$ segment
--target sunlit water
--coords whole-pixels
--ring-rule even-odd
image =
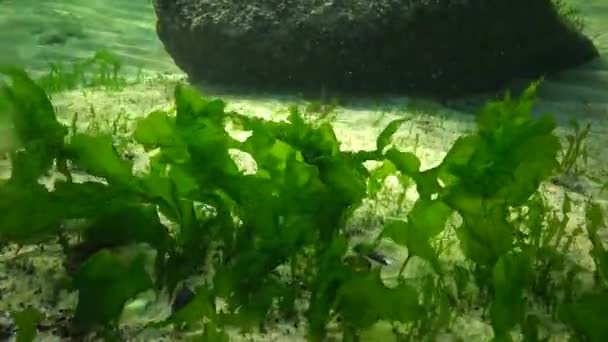
[[[68,60],[80,57],[90,57],[95,50],[106,49],[120,56],[131,70],[139,68],[147,70],[173,73],[179,71],[165,52],[155,33],[155,16],[150,0],[0,0],[0,62],[18,64],[33,70],[44,70],[47,61]],[[582,14],[586,21],[586,32],[595,42],[604,56],[583,66],[549,78],[543,88],[542,97],[559,105],[565,110],[585,105],[592,116],[600,116],[608,113],[608,47],[608,0],[569,0]]]

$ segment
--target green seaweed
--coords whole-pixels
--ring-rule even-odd
[[[591,128],[591,124],[587,124],[585,127],[581,128],[580,124],[575,120],[571,120],[570,125],[573,131],[572,133],[566,136],[567,143],[565,147],[561,152],[560,170],[563,174],[571,176],[578,176],[583,175],[587,165],[588,155],[587,147],[585,142],[589,134]]]
[[[338,324],[345,340],[356,340],[380,321],[389,323],[398,337],[413,340],[436,337],[439,329],[449,326],[454,312],[466,298],[465,288],[473,281],[492,327],[495,340],[508,341],[518,325],[528,340],[539,339],[539,320],[529,313],[528,293],[546,302],[550,315],[556,313],[575,335],[595,341],[607,335],[588,323],[585,315],[602,313],[603,307],[590,302],[605,300],[607,257],[597,232],[605,222],[597,205],[589,205],[586,232],[593,245],[592,256],[597,265],[595,291],[579,297],[566,280],[554,280],[549,274],[562,271],[574,276],[579,272],[564,265],[575,234],[566,231],[568,216],[560,217],[543,199],[538,187],[559,169],[558,156],[560,145],[551,116],[534,119],[530,114],[538,82],[533,84],[519,97],[490,102],[477,114],[477,131],[458,139],[439,165],[422,171],[419,158],[392,145],[392,137],[407,119],[394,120],[378,135],[375,151],[343,151],[329,122],[308,122],[295,106],[286,121],[276,122],[227,111],[224,101],[202,97],[195,88],[179,84],[175,89],[175,111],[155,111],[138,120],[131,138],[152,152],[149,172],[134,174],[132,163],[118,153],[112,135],[95,132],[71,132],[58,122],[47,93],[22,70],[8,68],[2,70],[11,80],[0,87],[0,108],[6,110],[19,145],[10,149],[11,178],[0,184],[0,242],[22,244],[59,243],[63,248],[66,270],[72,284],[68,289],[79,292],[73,321],[81,331],[92,332],[116,329],[125,303],[143,291],[154,290],[174,294],[179,285],[201,274],[207,276],[192,301],[163,321],[150,323],[151,328],[171,324],[178,328],[202,327],[201,340],[226,341],[225,327],[234,326],[246,330],[267,328],[269,318],[278,313],[285,319],[306,318],[309,341],[323,341],[331,324]],[[408,249],[396,284],[389,286],[376,268],[368,267],[351,254],[347,224],[364,200],[381,190],[383,178],[396,173],[403,185],[415,184],[419,197],[405,216],[387,219],[379,238],[354,249],[370,248],[386,238]],[[447,248],[438,238],[453,230],[469,266],[449,265],[441,256]],[[407,278],[404,271],[416,257],[429,263],[431,273],[418,279]],[[243,171],[231,153],[236,150],[249,155],[255,163],[254,171]],[[55,171],[64,175],[50,189],[39,183],[40,178]],[[244,141],[235,140],[227,131],[227,123],[251,133]],[[74,182],[74,170],[96,177],[102,181]],[[565,216],[571,211],[572,202],[567,196],[560,209]],[[382,167],[370,171],[364,164],[368,161],[378,161]],[[450,222],[455,214],[461,219],[457,225]],[[220,299],[227,305],[221,310],[216,305]],[[74,219],[86,222],[79,225],[70,224]]]
[[[42,313],[35,309],[31,307],[20,311],[11,312],[11,316],[17,326],[18,329],[16,338],[16,342],[29,342],[34,341],[37,334],[36,328],[38,324],[44,317]]]
[[[38,78],[37,83],[46,91],[51,93],[82,88],[102,87],[109,90],[119,90],[124,88],[128,83],[122,74],[123,65],[120,59],[111,52],[103,50],[99,50],[91,57],[78,59],[66,64],[62,62],[49,62],[49,72]]]
[[[115,323],[122,311],[126,302],[137,294],[153,287],[153,281],[145,270],[142,256],[129,260],[109,251],[104,249],[91,256],[83,263],[74,277],[74,284],[78,291],[79,298],[75,313],[76,322],[80,328],[89,329],[97,325],[104,325]]]

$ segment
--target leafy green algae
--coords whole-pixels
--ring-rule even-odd
[[[303,299],[310,340],[321,340],[327,335],[327,326],[339,316],[344,339],[357,340],[362,332],[381,320],[391,322],[396,328],[406,326],[425,334],[437,324],[449,324],[450,297],[446,284],[450,275],[433,240],[448,228],[449,217],[457,213],[463,220],[455,229],[462,251],[472,266],[470,271],[477,286],[486,294],[496,340],[510,340],[512,330],[520,324],[528,339],[537,333],[528,314],[527,293],[538,284],[535,266],[538,258],[545,258],[538,250],[550,246],[558,254],[563,245],[542,245],[559,231],[539,228],[535,218],[545,217],[547,209],[537,198],[538,186],[558,169],[557,155],[560,147],[550,115],[535,120],[530,114],[537,82],[519,98],[488,103],[477,117],[478,131],[457,140],[439,166],[422,171],[417,156],[391,146],[391,137],[405,120],[392,121],[378,137],[375,151],[343,152],[331,125],[306,122],[295,107],[286,122],[273,122],[226,111],[224,101],[203,98],[193,87],[179,85],[175,90],[176,111],[156,111],[139,120],[132,138],[151,153],[149,173],[134,175],[132,163],[119,155],[109,135],[72,133],[56,120],[54,110],[44,91],[19,69],[2,69],[12,82],[1,87],[2,103],[21,145],[10,151],[12,170],[10,179],[0,185],[0,240],[22,244],[61,242],[66,258],[66,267],[79,296],[73,324],[87,331],[115,325],[126,302],[148,288],[172,293],[181,282],[200,273],[210,275],[191,302],[160,324],[199,325],[204,329],[203,341],[225,341],[223,327],[234,325],[243,328],[263,327],[268,317],[277,310],[286,318],[302,310],[295,303]],[[379,180],[394,172],[414,182],[420,197],[406,217],[387,221],[381,236],[408,248],[407,263],[414,255],[430,262],[439,282],[429,278],[422,288],[410,279],[400,278],[396,286],[385,285],[378,271],[347,262],[349,239],[345,230],[347,220],[367,196],[381,186]],[[585,315],[598,315],[606,308],[591,303],[595,297],[582,297],[560,306],[560,316],[576,336],[594,341],[604,340],[605,326],[586,324]],[[155,251],[154,272],[150,273],[142,255],[126,255],[119,250],[143,242]],[[253,157],[257,169],[252,173],[241,172],[229,151],[239,150]],[[593,254],[599,267],[598,278],[605,280],[605,254],[600,243],[595,242]],[[225,127],[228,121],[251,133],[245,141],[234,140]],[[39,178],[55,170],[64,175],[51,189],[39,184]],[[71,174],[76,167],[104,181],[75,182]],[[595,208],[589,215],[591,239],[603,223]],[[522,215],[520,221],[509,219],[518,208],[538,208],[538,216]],[[370,171],[362,163],[371,160],[382,162],[382,172]],[[523,226],[538,232],[536,239],[521,238]],[[76,218],[88,223],[71,229],[66,223]],[[605,286],[591,295],[605,300]],[[215,306],[220,298],[227,305],[221,310]],[[428,312],[441,312],[435,321]]]

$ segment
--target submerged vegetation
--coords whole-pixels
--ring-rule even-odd
[[[338,327],[344,341],[364,340],[363,335],[380,324],[388,324],[397,341],[431,340],[449,331],[457,315],[477,305],[482,308],[482,318],[492,325],[495,341],[509,341],[520,335],[524,341],[546,341],[551,333],[551,321],[559,321],[576,341],[608,341],[608,327],[600,321],[608,314],[608,252],[600,237],[606,223],[601,207],[590,198],[585,204],[586,222],[570,222],[574,203],[567,194],[558,205],[546,199],[540,187],[558,173],[577,173],[585,131],[579,129],[564,148],[554,133],[555,123],[549,114],[536,119],[530,114],[538,82],[532,85],[519,97],[490,102],[477,114],[477,131],[458,139],[439,165],[422,171],[419,157],[392,144],[392,136],[407,119],[394,120],[378,135],[374,151],[343,151],[330,123],[307,121],[297,108],[292,108],[287,121],[275,122],[227,111],[224,101],[202,97],[192,86],[178,85],[174,91],[175,105],[171,110],[157,110],[138,120],[130,138],[145,149],[150,160],[145,171],[135,169],[132,161],[120,154],[110,133],[78,131],[59,122],[46,92],[87,82],[80,69],[64,74],[60,68],[38,84],[19,68],[2,68],[7,81],[0,87],[0,120],[15,137],[0,146],[10,157],[11,175],[0,183],[0,243],[23,245],[58,244],[62,247],[66,277],[63,288],[79,293],[71,324],[75,337],[93,333],[115,338],[125,304],[146,290],[178,297],[172,314],[164,320],[147,324],[150,328],[168,326],[195,331],[199,341],[227,341],[229,326],[244,330],[268,328],[273,317],[291,321],[305,320],[309,341],[322,341]],[[388,176],[396,176],[403,189],[415,188],[418,196],[410,211],[402,216],[385,218],[381,232],[355,247],[346,228],[356,209],[380,192]],[[386,241],[408,250],[398,275],[388,280],[362,256]],[[34,307],[12,313],[21,340],[31,340],[43,315]],[[594,267],[585,268],[572,258],[573,243],[578,237],[589,240]],[[246,171],[234,156],[236,152],[249,156],[255,164]],[[227,124],[249,134],[246,139],[236,139],[227,128]],[[104,69],[102,80],[119,80],[113,69]],[[187,290],[188,279],[203,277],[197,288]],[[425,265],[427,270],[411,275],[415,263]],[[446,246],[445,235],[455,235],[456,244]],[[455,250],[462,256],[453,260],[444,255]],[[52,185],[43,183],[53,174]],[[375,160],[375,169],[366,165]]]
[[[37,79],[37,83],[46,91],[50,93],[79,88],[98,87],[104,87],[111,90],[116,90],[124,88],[127,84],[126,78],[122,76],[123,65],[120,59],[112,53],[104,50],[99,50],[92,57],[80,59],[67,64],[60,62],[49,62],[49,72]]]

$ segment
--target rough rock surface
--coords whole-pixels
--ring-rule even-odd
[[[207,80],[231,85],[296,89],[333,89],[341,91],[359,91],[367,93],[376,91],[449,97],[496,89],[514,78],[535,77],[578,65],[596,57],[598,53],[592,42],[581,34],[559,15],[552,0],[155,0],[158,35],[178,66],[194,80]]]

